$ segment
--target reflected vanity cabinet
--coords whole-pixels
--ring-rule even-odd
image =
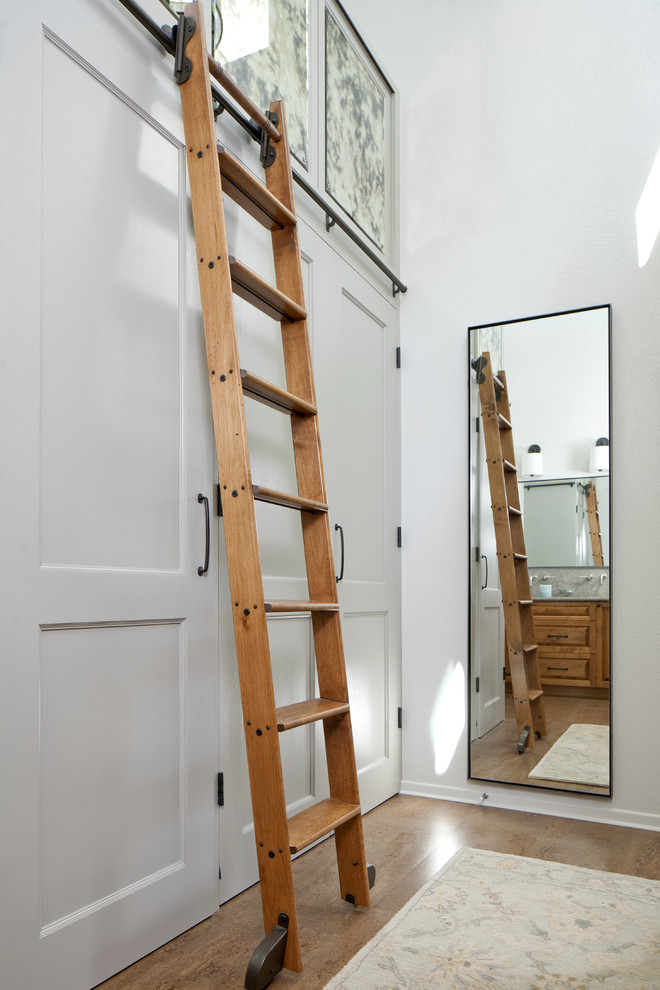
[[[563,694],[602,696],[609,686],[609,601],[568,600],[534,601],[533,610],[540,674],[545,692]]]

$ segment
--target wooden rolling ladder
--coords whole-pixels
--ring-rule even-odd
[[[587,513],[594,566],[603,566],[604,562],[602,540],[596,490],[594,482],[587,482],[585,489]]]
[[[546,723],[542,688],[538,666],[538,648],[535,635],[531,592],[520,503],[509,402],[505,373],[500,371],[494,376],[488,351],[473,362],[479,387],[483,428],[501,587],[508,655],[518,736],[518,752],[522,753],[526,746],[534,747],[535,739],[546,735]]]
[[[262,127],[262,162],[266,171],[266,187],[217,141],[209,72],[225,83],[223,71],[207,54],[201,3],[193,2],[178,22],[175,71],[180,85],[224,525],[265,932],[247,967],[246,988],[264,988],[282,967],[300,972],[302,965],[290,856],[334,831],[341,897],[352,903],[368,907],[376,870],[366,864],[339,610],[319,434],[284,107],[276,101],[265,116],[232,83],[229,91]],[[255,498],[300,512],[309,594],[307,601],[265,601],[254,507]],[[276,709],[266,621],[268,612],[311,612],[320,697]],[[298,492],[290,495],[252,483],[243,403],[246,396],[290,416]],[[287,820],[278,733],[322,719],[331,797]],[[240,368],[232,293],[236,293],[281,324],[287,390],[282,389]],[[223,207],[224,192],[271,231],[277,288],[270,285],[228,254]]]

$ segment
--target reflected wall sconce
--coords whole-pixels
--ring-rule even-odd
[[[532,477],[543,475],[543,460],[540,446],[537,444],[532,444],[523,457],[523,475]]]
[[[609,439],[606,437],[600,437],[596,442],[595,446],[591,448],[589,462],[589,472],[609,472]]]

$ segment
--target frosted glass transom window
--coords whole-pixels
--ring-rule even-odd
[[[326,190],[381,251],[385,247],[386,161],[386,126],[387,96],[354,45],[330,11],[326,10],[325,28],[326,90]]]
[[[283,99],[285,103],[291,153],[308,169],[309,155],[309,83],[308,60],[308,0],[217,0],[213,20],[213,43],[215,57],[223,64],[231,78],[248,94],[259,107],[266,109],[272,100]]]

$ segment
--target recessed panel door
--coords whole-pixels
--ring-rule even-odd
[[[314,295],[312,329],[320,425],[337,577],[349,690],[362,809],[366,811],[400,790],[401,758],[398,710],[401,703],[400,604],[400,552],[397,541],[400,516],[399,372],[397,368],[398,316],[396,305],[307,226],[302,224],[302,248],[313,257]]]
[[[4,219],[1,250],[5,284],[0,393],[2,397],[3,580],[2,608],[3,903],[8,907],[0,925],[4,983],[13,989],[86,990],[212,913],[218,902],[214,793],[217,662],[217,559],[211,553],[208,571],[200,576],[207,546],[205,502],[215,477],[202,327],[197,308],[195,262],[187,211],[185,151],[171,66],[117,3],[64,0],[20,5],[3,35],[2,79],[11,154],[3,156]],[[211,513],[208,543],[216,531]]]

